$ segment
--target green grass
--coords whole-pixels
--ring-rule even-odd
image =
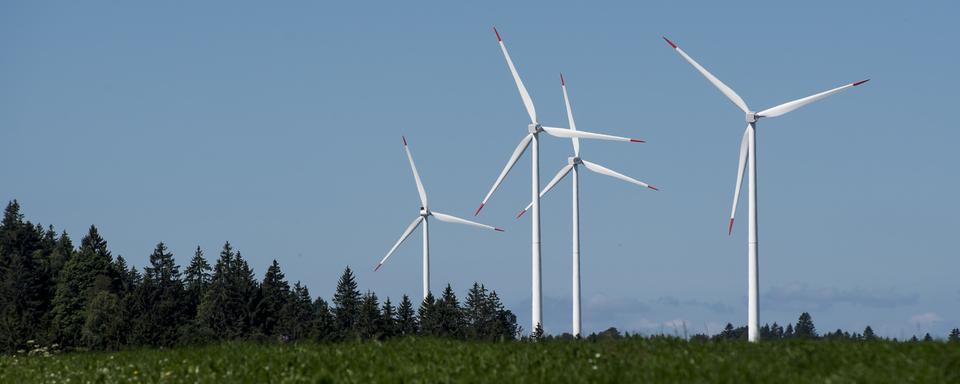
[[[559,382],[632,382],[733,383],[756,382],[884,383],[935,382],[960,383],[960,345],[937,342],[921,343],[803,341],[751,344],[741,342],[693,343],[669,339],[635,339],[605,342],[484,343],[421,339],[404,339],[379,343],[373,342],[329,344],[290,344],[227,343],[202,347],[60,354],[47,357],[18,355],[0,357],[0,383],[54,382],[59,383],[183,382],[235,383],[246,382],[262,383],[337,382],[358,383],[381,382],[474,382],[478,383]]]

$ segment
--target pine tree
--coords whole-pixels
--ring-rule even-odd
[[[863,339],[869,341],[876,340],[876,337],[874,332],[872,328],[868,325],[864,328],[863,335]]]
[[[160,241],[149,258],[150,264],[144,270],[143,281],[137,293],[141,310],[137,315],[134,326],[133,334],[137,344],[157,346],[173,346],[178,340],[178,334],[181,324],[187,319],[183,310],[184,289],[180,274],[179,268],[165,244]]]
[[[960,328],[953,328],[949,334],[948,341],[952,343],[960,343]]]
[[[331,341],[338,340],[341,335],[338,331],[336,320],[326,301],[318,297],[313,304],[313,309],[314,319],[311,325],[311,338],[317,341]]]
[[[797,338],[817,338],[817,334],[812,318],[809,313],[803,312],[800,316],[794,330]]]
[[[189,265],[184,272],[184,283],[186,294],[186,307],[185,311],[188,317],[195,318],[201,300],[210,284],[211,278],[211,265],[203,258],[203,252],[198,245]]]
[[[42,227],[35,227],[29,222],[24,222],[18,202],[14,200],[7,205],[0,229],[0,350],[14,350],[24,345],[26,341],[46,334],[47,327],[46,323],[48,311],[52,301],[49,292],[50,279],[45,266],[42,244],[43,232]]]
[[[358,285],[351,270],[348,265],[345,269],[338,282],[335,294],[333,300],[334,307],[333,312],[336,322],[337,331],[345,337],[352,337],[356,335],[357,331],[357,325],[360,314],[360,309],[361,295],[358,289]]]
[[[359,316],[357,324],[358,335],[362,338],[367,339],[379,339],[383,331],[378,327],[382,324],[379,302],[375,293],[368,291],[363,297],[360,306]]]
[[[86,319],[84,311],[87,307],[90,300],[101,292],[113,293],[116,273],[112,264],[112,257],[107,247],[107,242],[100,236],[96,227],[91,226],[86,236],[82,239],[80,248],[77,252],[65,265],[61,274],[53,302],[54,324],[60,344],[66,346],[81,346],[81,335]]]
[[[200,304],[197,317],[197,322],[202,328],[203,333],[208,334],[217,339],[232,339],[241,337],[249,334],[252,310],[250,305],[252,301],[256,300],[257,292],[256,282],[253,278],[252,271],[239,253],[234,251],[228,241],[224,246],[216,263],[210,285]]]
[[[379,328],[383,338],[390,338],[396,335],[397,326],[396,315],[396,309],[393,305],[389,297],[385,299],[381,309]]]
[[[468,292],[467,296],[464,303],[463,314],[465,330],[464,335],[470,339],[486,339],[492,337],[492,330],[496,317],[493,308],[490,308],[487,291],[484,286],[476,282]]]
[[[260,332],[264,335],[270,336],[275,334],[275,328],[279,322],[280,312],[291,300],[290,287],[283,274],[277,261],[274,259],[271,265],[267,270],[260,286],[260,300],[257,306],[255,318]]]
[[[427,336],[436,336],[440,334],[440,323],[437,311],[437,302],[431,292],[429,292],[421,304],[418,311],[419,334]]]
[[[794,329],[792,324],[788,323],[787,327],[784,334],[784,338],[787,339],[791,339],[795,337],[795,334]]]
[[[518,337],[520,329],[517,323],[517,317],[513,312],[505,308],[495,290],[491,292],[487,298],[487,306],[495,315],[496,319],[490,334],[493,338],[501,341],[508,340],[512,340]]]
[[[315,314],[313,304],[308,289],[298,281],[294,286],[289,300],[281,309],[278,324],[278,330],[283,339],[288,340],[298,340],[308,338],[311,331],[312,324],[315,319]]]
[[[418,326],[416,314],[413,308],[412,303],[407,295],[403,295],[401,302],[396,311],[396,335],[415,335],[418,331]]]

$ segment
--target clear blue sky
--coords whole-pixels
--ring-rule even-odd
[[[761,241],[761,322],[793,322],[801,311],[811,311],[818,328],[860,330],[869,323],[883,335],[941,334],[960,324],[958,165],[960,134],[949,115],[958,102],[957,5],[946,1],[907,5],[877,2],[602,4],[429,3],[291,2],[266,4],[250,2],[19,2],[0,4],[0,199],[20,199],[28,219],[68,231],[77,242],[91,223],[100,227],[113,252],[142,267],[156,242],[165,241],[184,264],[199,244],[212,260],[228,239],[251,261],[259,277],[275,257],[291,281],[305,281],[313,294],[329,297],[345,264],[356,268],[361,287],[395,299],[404,292],[417,297],[420,283],[420,235],[404,246],[379,273],[371,269],[416,214],[419,204],[399,136],[407,135],[434,209],[469,218],[525,130],[526,116],[490,27],[499,27],[545,123],[566,126],[558,74],[565,72],[580,129],[646,138],[647,144],[583,142],[583,157],[661,187],[656,193],[590,173],[581,178],[584,328],[673,332],[673,324],[686,322],[690,332],[746,322],[746,221],[743,215],[732,237],[725,232],[744,117],[659,38],[668,36],[759,109],[868,77],[872,82],[760,125],[758,134]],[[450,281],[460,294],[475,280],[497,290],[527,328],[529,321],[529,221],[513,219],[529,196],[529,158],[523,159],[478,219],[507,229],[503,234],[436,222],[431,228],[434,289]],[[569,183],[543,201],[543,263],[546,331],[569,332],[570,252]],[[568,142],[546,136],[541,147],[544,184],[571,152]]]

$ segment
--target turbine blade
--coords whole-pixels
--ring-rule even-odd
[[[405,137],[403,137],[404,148],[410,164],[415,180],[422,206],[426,209],[428,207],[427,198],[424,187],[421,180],[414,162],[411,152],[408,147]]]
[[[868,79],[848,84],[826,91],[785,103],[762,111],[757,114],[758,117],[774,117],[782,115],[831,95],[862,84],[870,80]]]
[[[749,113],[749,108],[742,98],[728,86],[721,81],[694,60],[675,44],[665,37],[662,38],[669,44],[688,62],[693,66],[729,99],[739,108],[745,113]]]
[[[555,137],[568,138],[573,138],[594,139],[615,141],[634,142],[645,143],[645,140],[595,133],[568,129],[564,128],[548,127],[541,127],[545,132]]]
[[[518,145],[500,174],[476,211],[475,216],[479,214],[480,211],[488,200],[499,186],[508,173],[516,163],[527,147],[533,138],[531,134],[526,135]]]
[[[450,215],[434,211],[430,213],[441,221],[452,223],[468,225],[480,228],[488,229],[503,232],[504,230],[499,228],[471,221]]]
[[[399,239],[394,245],[388,252],[384,258],[380,261],[375,269],[375,271],[379,269],[395,251],[410,235],[419,225],[425,218],[422,216],[418,216],[407,228],[403,233]]]
[[[515,82],[526,110],[531,120],[531,123],[536,123],[537,119],[536,112],[532,100],[523,83],[501,38],[495,27],[494,29],[495,33],[504,56]]]
[[[542,197],[556,185],[560,181],[572,170],[573,166],[572,164],[568,164],[562,168],[540,193],[539,196]],[[531,208],[533,202],[532,202],[518,214],[517,218],[521,217],[525,212]]]
[[[569,99],[564,77],[563,77],[562,72],[560,76],[566,110],[569,126],[569,130],[576,131],[576,128],[571,106]],[[573,137],[572,142],[575,156],[579,157],[579,152],[580,148],[579,143],[579,138]]]
[[[632,178],[614,171],[595,163],[590,162],[585,160],[581,160],[585,167],[589,170],[594,172],[612,177],[634,184],[654,190],[658,190],[658,188],[638,180]]]
[[[742,187],[742,183],[745,170],[745,167],[748,156],[748,131],[750,128],[748,125],[743,135],[740,147],[739,159],[737,171],[737,178],[734,196],[733,197],[733,203],[728,226],[728,235],[731,235],[736,211],[737,210],[739,197]]]

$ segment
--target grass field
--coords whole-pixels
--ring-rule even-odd
[[[49,357],[17,355],[0,357],[0,383],[50,382],[55,383],[192,382],[227,383],[249,382],[260,383],[338,382],[355,383],[384,382],[473,382],[482,383],[545,382],[685,382],[850,383],[854,382],[887,383],[931,382],[960,383],[960,345],[937,342],[915,343],[802,341],[750,344],[739,342],[690,343],[674,339],[636,339],[601,342],[552,341],[539,343],[486,343],[420,339],[404,339],[378,343],[304,344],[288,345],[245,343],[228,343],[203,347],[58,354]]]

